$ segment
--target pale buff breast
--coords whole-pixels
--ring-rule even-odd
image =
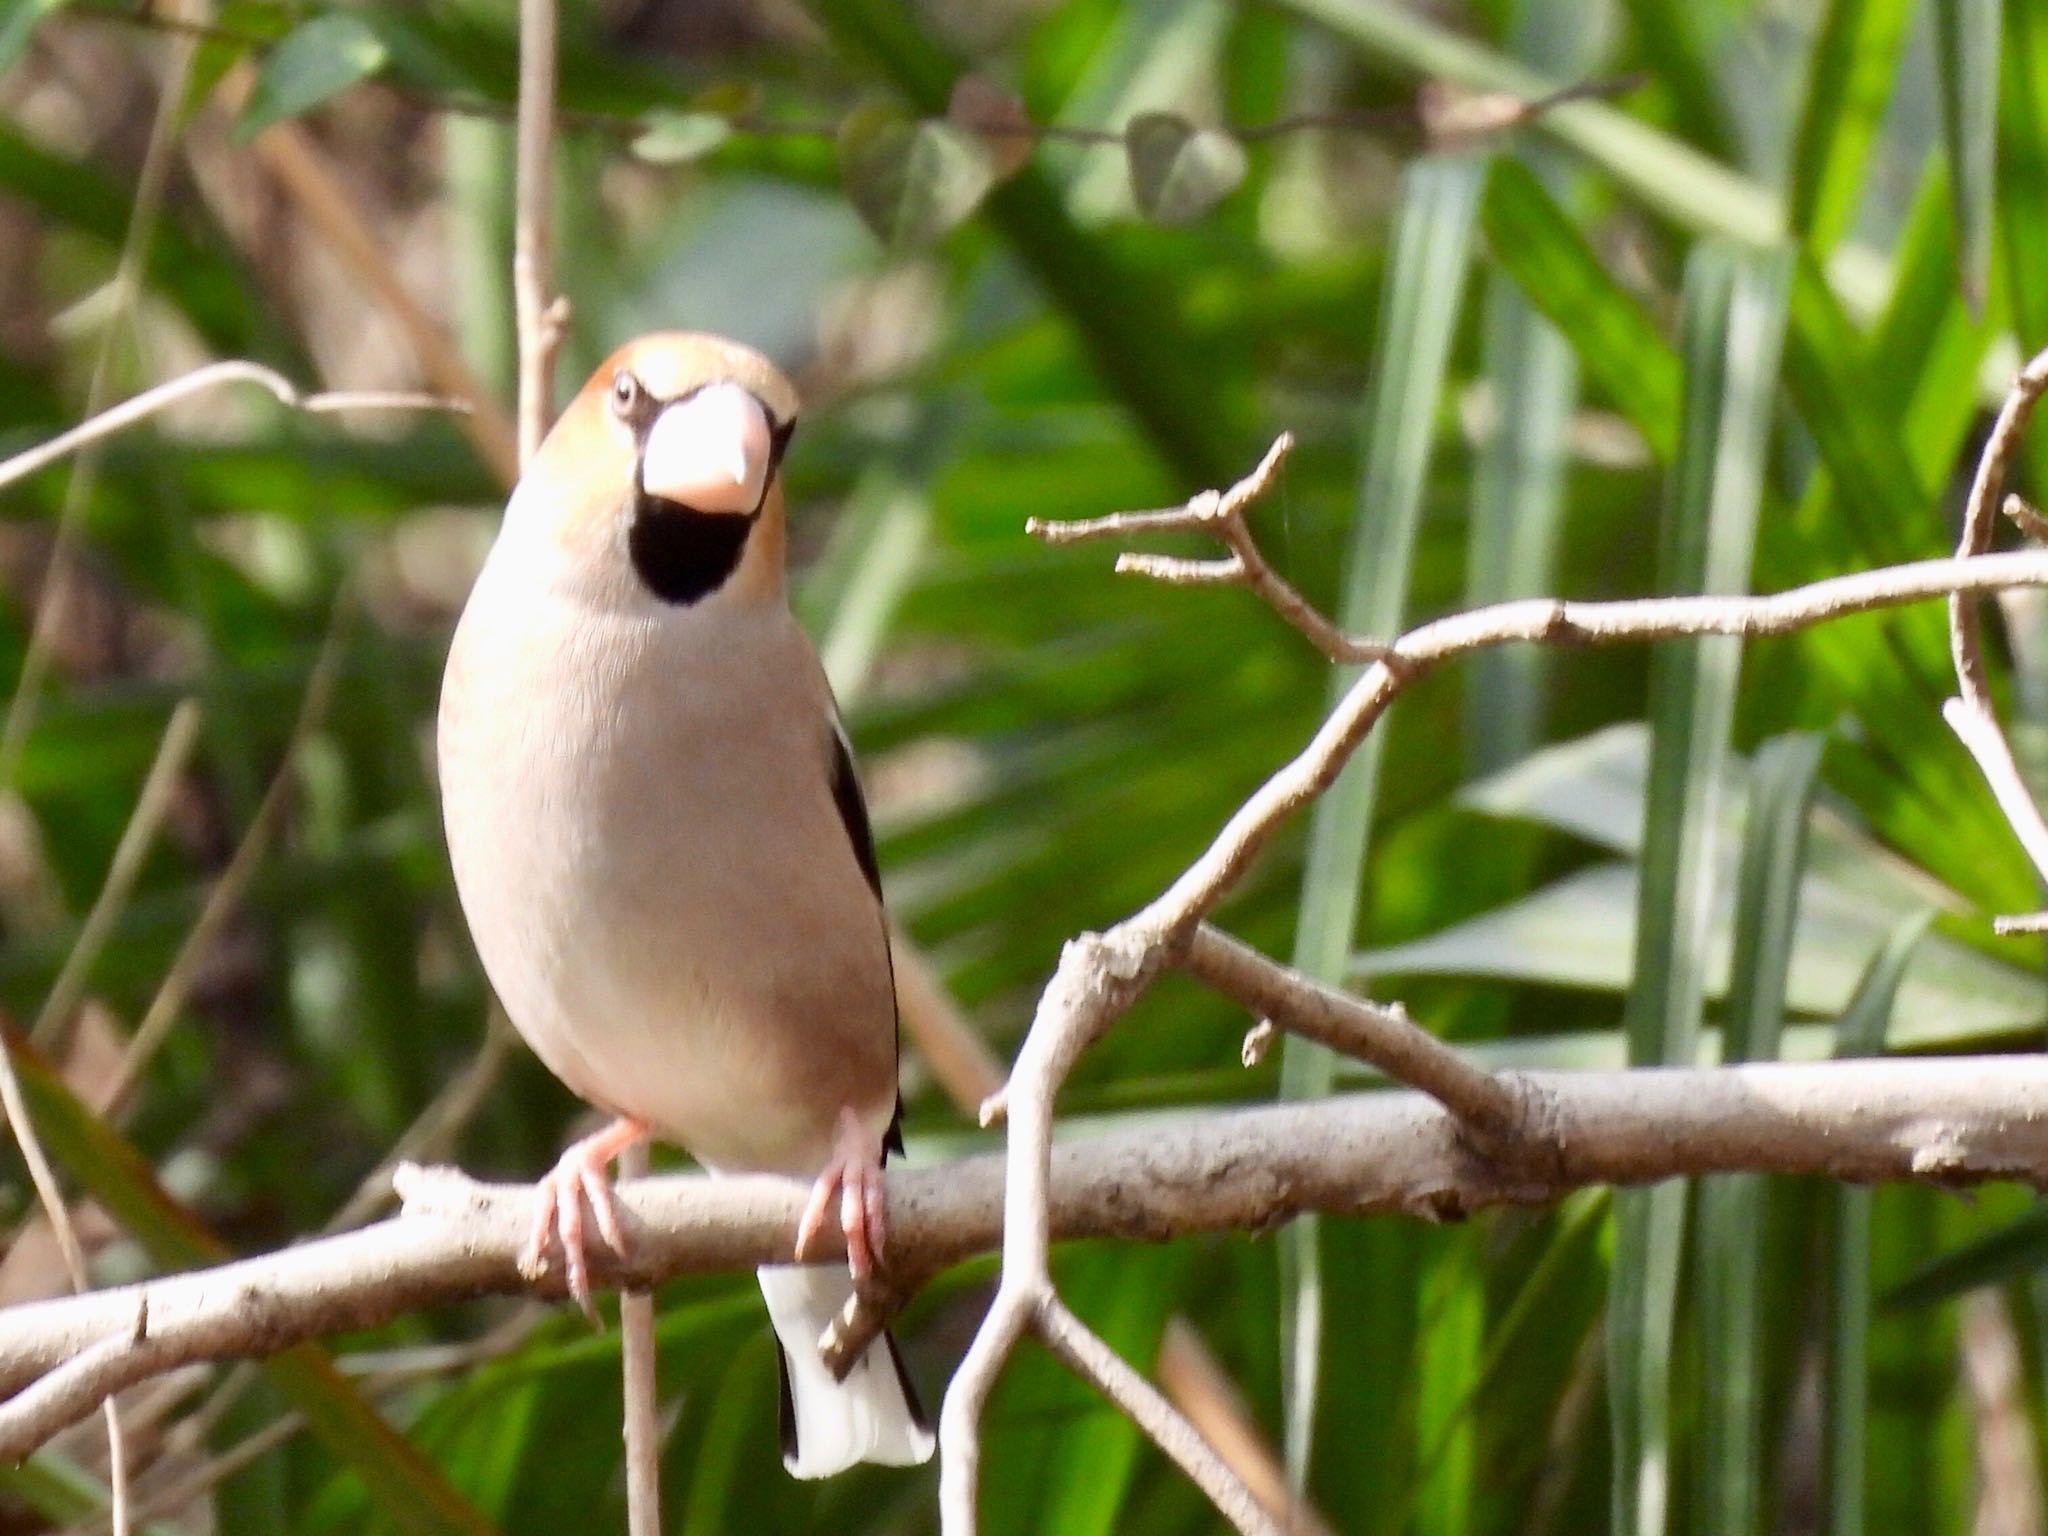
[[[676,609],[650,602],[592,606],[533,582],[494,555],[472,596],[452,648],[438,734],[446,821],[457,886],[487,974],[516,1026],[551,1069],[579,1094],[610,1111],[637,1116],[714,1167],[812,1173],[826,1161],[838,1108],[849,1104],[880,1131],[895,1104],[895,1016],[883,921],[831,796],[830,698],[808,642],[781,602]]]

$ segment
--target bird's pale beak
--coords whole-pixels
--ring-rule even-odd
[[[641,455],[641,489],[648,495],[706,513],[751,513],[759,507],[771,466],[773,438],[764,408],[752,394],[735,383],[715,383],[665,407],[651,425]]]

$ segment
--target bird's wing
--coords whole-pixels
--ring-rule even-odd
[[[844,725],[835,707],[830,718],[832,741],[832,796],[857,860],[876,899],[885,953],[889,953],[889,923],[883,903],[880,874],[869,815]],[[901,1154],[903,1150],[901,1127],[903,1108],[899,1085],[895,1110],[884,1136],[885,1149]],[[895,998],[893,954],[889,954],[892,1006]],[[896,1022],[899,1075],[901,1026],[899,1013]]]

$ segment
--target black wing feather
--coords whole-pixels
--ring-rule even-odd
[[[882,884],[869,815],[846,734],[835,718],[832,730],[832,791],[834,802],[858,863],[880,908],[882,901]],[[901,1154],[904,1150],[901,1131],[902,1103],[899,1089],[896,1110],[884,1136],[885,1149]],[[883,942],[888,954],[888,926],[885,913],[883,917]],[[894,996],[893,954],[889,954],[892,1000]],[[900,1057],[900,1016],[897,1023],[899,1061]]]
[[[832,733],[833,760],[832,769],[832,794],[841,820],[863,873],[879,904],[882,897],[881,880],[869,816],[847,738],[835,721]]]

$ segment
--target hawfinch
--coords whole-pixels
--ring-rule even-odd
[[[783,1459],[797,1477],[823,1477],[862,1460],[907,1466],[928,1459],[934,1444],[893,1342],[885,1336],[840,1384],[821,1363],[818,1342],[884,1244],[883,1156],[900,1145],[894,986],[874,848],[855,768],[819,659],[785,602],[782,462],[799,404],[789,381],[755,351],[710,335],[659,333],[624,346],[594,375],[552,429],[516,489],[454,636],[440,704],[438,746],[446,828],[458,892],[486,973],[514,1023],[548,1068],[615,1122],[569,1149],[540,1187],[538,1219],[522,1265],[538,1273],[558,1236],[570,1292],[589,1311],[583,1207],[613,1250],[622,1248],[607,1165],[643,1135],[676,1141],[713,1172],[776,1172],[815,1181],[794,1250],[800,1258],[837,1208],[849,1266],[761,1268],[758,1277],[781,1348]]]

